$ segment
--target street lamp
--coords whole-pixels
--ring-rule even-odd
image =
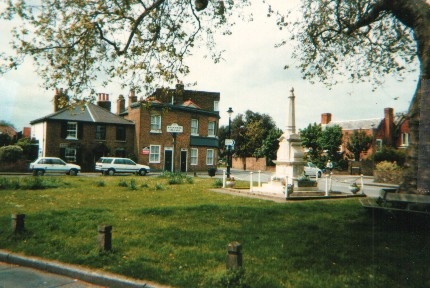
[[[376,152],[375,145],[376,147],[375,138],[375,123],[372,122],[371,124],[372,134],[372,174],[374,173],[375,165],[375,150]]]
[[[230,168],[232,164],[231,161],[231,145],[227,145],[227,178],[230,178]],[[229,116],[229,122],[228,131],[229,139],[231,139],[231,116],[233,112],[232,108],[230,106],[227,112]]]

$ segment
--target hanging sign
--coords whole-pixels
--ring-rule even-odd
[[[179,126],[177,123],[173,123],[173,124],[167,126],[167,132],[172,133],[183,133],[183,126]]]

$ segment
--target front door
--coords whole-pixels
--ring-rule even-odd
[[[179,171],[183,172],[187,172],[187,151],[181,151],[180,164],[180,168],[181,170]]]
[[[172,163],[173,151],[171,150],[165,150],[164,161],[164,169],[165,171],[169,171],[173,172],[172,169]]]

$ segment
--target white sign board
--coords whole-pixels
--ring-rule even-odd
[[[183,133],[183,126],[179,126],[178,124],[174,123],[171,125],[167,126],[167,132],[172,133]]]
[[[232,139],[225,139],[225,145],[228,146],[233,146],[235,143],[236,142]]]

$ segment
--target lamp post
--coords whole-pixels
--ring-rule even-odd
[[[374,174],[375,164],[375,158],[374,160],[375,154],[375,150],[376,152],[375,145],[376,147],[375,138],[375,125],[376,127],[375,123],[372,122],[371,124],[372,134],[372,174]]]
[[[232,164],[231,161],[231,145],[227,145],[227,170],[226,174],[227,178],[230,178],[230,168]],[[228,131],[229,139],[231,139],[231,116],[233,112],[233,111],[231,107],[230,106],[227,112],[229,116],[229,122]]]

